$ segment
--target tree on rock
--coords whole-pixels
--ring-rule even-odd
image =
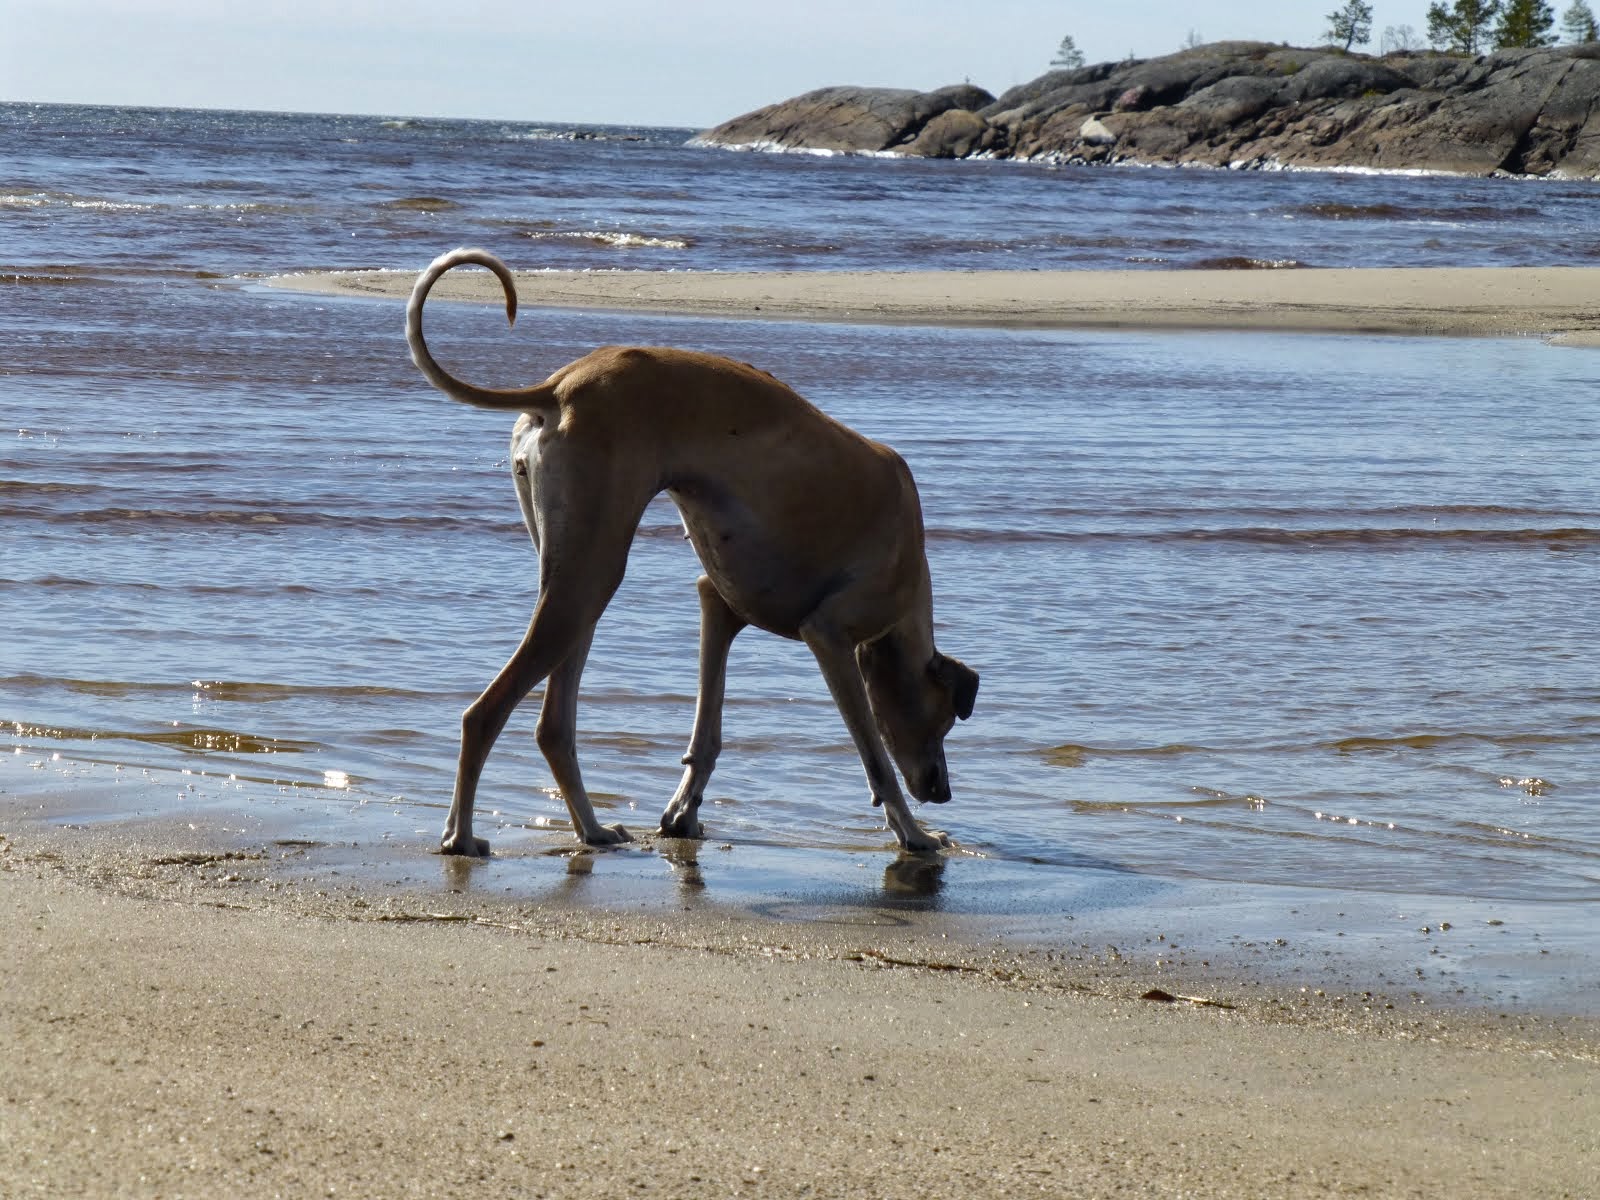
[[[1562,32],[1567,41],[1574,43],[1585,43],[1600,40],[1600,30],[1597,26],[1595,13],[1584,0],[1573,0],[1570,5],[1562,14]]]
[[[1423,49],[1423,43],[1411,24],[1385,26],[1380,42],[1380,53],[1385,55],[1398,51],[1403,52]]]
[[[1325,36],[1329,44],[1340,44],[1346,52],[1355,44],[1365,45],[1370,41],[1372,20],[1372,7],[1363,0],[1349,0],[1344,6],[1328,15],[1330,26]]]
[[[1072,36],[1068,35],[1063,37],[1054,57],[1049,64],[1053,67],[1067,69],[1074,69],[1083,67],[1087,61],[1082,51],[1078,49]]]
[[[1476,55],[1489,36],[1491,22],[1500,13],[1501,5],[1500,0],[1455,0],[1448,8],[1438,0],[1427,9],[1428,40],[1437,47],[1459,53]]]
[[[1556,40],[1552,30],[1555,23],[1553,11],[1545,0],[1508,0],[1500,15],[1494,34],[1496,48],[1529,48],[1552,44]]]

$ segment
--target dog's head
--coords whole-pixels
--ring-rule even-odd
[[[922,802],[944,803],[952,797],[943,743],[955,720],[971,717],[979,682],[978,673],[958,660],[933,651],[931,657],[911,652],[894,632],[856,648],[857,662],[868,691],[876,724],[913,797]]]

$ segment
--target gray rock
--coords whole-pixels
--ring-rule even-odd
[[[852,87],[826,87],[755,111],[718,126],[697,138],[698,143],[738,147],[752,146],[847,152],[878,152],[912,142],[931,120],[948,111],[978,109],[993,103],[994,97],[981,89],[965,84],[926,93],[903,89]]]
[[[1414,51],[1376,58],[1325,48],[1307,49],[1252,42],[1223,42],[1149,60],[1129,60],[1049,73],[995,97],[968,84],[931,92],[866,88],[826,88],[742,116],[700,136],[703,144],[893,153],[927,157],[964,157],[978,154],[1081,162],[1427,169],[1475,174],[1510,173],[1600,178],[1600,45],[1502,51],[1475,59]]]
[[[1112,131],[1098,118],[1090,117],[1081,124],[1078,136],[1082,142],[1097,146],[1107,146],[1114,145],[1118,139],[1118,135]]]
[[[1600,64],[1550,50],[1506,53],[1485,58],[1452,78],[1461,80],[1456,89],[1439,94],[1416,91],[1398,94],[1394,106],[1377,105],[1364,122],[1353,122],[1336,142],[1321,148],[1311,157],[1318,163],[1343,163],[1354,157],[1376,165],[1430,169],[1482,175],[1498,172],[1547,174],[1556,171],[1594,176],[1594,165],[1582,167],[1586,154],[1566,162],[1582,136],[1600,92]]]
[[[940,113],[924,124],[920,132],[898,151],[909,156],[935,158],[956,158],[967,157],[993,147],[995,140],[995,131],[988,122],[973,112],[965,109],[953,108]]]
[[[1284,84],[1282,94],[1285,102],[1293,103],[1332,98],[1348,99],[1368,95],[1381,95],[1412,86],[1408,77],[1378,62],[1362,58],[1339,56],[1318,60],[1297,73]]]
[[[1148,89],[1141,85],[1135,85],[1122,92],[1116,99],[1112,106],[1112,112],[1118,112],[1139,111],[1151,106],[1151,98]]]
[[[1201,115],[1213,128],[1229,128],[1256,117],[1281,104],[1285,83],[1280,77],[1233,76],[1219,81],[1187,97],[1179,106]]]
[[[1120,67],[1127,65],[1137,65],[1138,59],[1127,64],[1103,63],[1076,69],[1052,71],[1030,82],[1009,89],[979,113],[991,121],[999,113],[1022,109],[1048,94],[1069,88],[1080,87],[1102,83]]]
[[[1441,87],[1441,80],[1460,69],[1462,60],[1458,58],[1425,52],[1398,52],[1380,60],[1388,68],[1406,77],[1412,87],[1427,89]]]

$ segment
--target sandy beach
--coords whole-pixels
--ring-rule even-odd
[[[189,833],[57,831],[14,824],[0,843],[0,900],[13,948],[0,972],[0,1026],[7,1066],[0,1089],[0,1193],[7,1196],[616,1195],[916,1196],[1593,1196],[1600,1156],[1600,1042],[1593,1021],[1426,1008],[1209,980],[1199,998],[1146,962],[1079,961],[949,941],[933,923],[780,924],[740,911],[650,914],[503,903],[463,885],[399,890],[292,869],[303,848],[291,842],[208,844]]]
[[[127,821],[129,784],[53,787],[43,765],[0,812],[0,907],[12,947],[0,966],[0,1196],[1067,1197],[1600,1197],[1600,1003],[1580,993],[1561,1016],[1524,1006],[1451,1006],[1354,976],[1336,991],[1313,969],[1252,975],[1247,964],[1185,958],[1162,946],[1029,946],[973,935],[938,912],[843,906],[797,922],[756,906],[674,898],[646,905],[599,869],[583,903],[529,898],[507,886],[514,874],[579,875],[591,858],[500,859],[481,867],[430,856],[426,845],[336,846],[213,811],[157,826]],[[865,274],[523,273],[522,304],[729,318],[1070,328],[1226,329],[1536,337],[1597,344],[1600,274],[1578,268]],[[411,290],[412,272],[350,272],[265,280],[300,291],[399,299]],[[487,274],[458,271],[439,287],[441,298],[499,300]],[[1518,930],[1522,954],[1554,955]]]
[[[779,273],[518,271],[520,301],[527,307],[550,306],[729,318],[1045,328],[1243,329],[1264,331],[1544,337],[1576,345],[1600,342],[1600,271],[1566,268],[1297,269],[1143,271],[783,272]],[[290,275],[264,281],[295,290],[398,298],[410,294],[414,272],[364,271]],[[486,272],[455,271],[434,290],[437,298],[497,302],[498,286]]]

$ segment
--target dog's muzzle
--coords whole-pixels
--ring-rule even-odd
[[[937,764],[925,769],[914,793],[917,799],[924,802],[942,804],[951,800],[951,791],[947,770],[942,764]]]

